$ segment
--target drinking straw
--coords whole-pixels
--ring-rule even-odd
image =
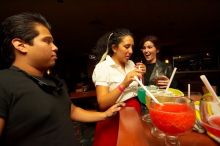
[[[188,93],[187,91],[188,95],[189,100],[190,98],[190,84],[188,84]]]
[[[138,67],[139,71],[141,68],[140,64]],[[142,79],[139,80],[143,83]],[[142,61],[141,60],[141,62],[142,62]]]
[[[155,103],[160,104],[161,104],[154,96],[143,84],[137,77],[137,76],[134,77],[135,79],[141,86],[146,92],[155,102]]]
[[[213,89],[205,75],[201,75],[200,77],[203,82],[208,90],[211,94],[213,98],[214,96],[215,100],[216,101],[220,103],[220,100],[217,96],[217,95]]]
[[[167,92],[170,86],[174,76],[177,69],[176,66],[173,71],[167,86],[165,91]]]

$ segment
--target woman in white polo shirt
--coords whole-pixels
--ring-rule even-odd
[[[100,110],[104,110],[111,106],[117,102],[125,102],[126,106],[130,106],[135,108],[139,114],[141,110],[140,104],[137,98],[137,91],[138,83],[134,79],[134,75],[142,79],[142,73],[146,70],[145,66],[141,63],[135,65],[133,61],[129,60],[133,52],[134,40],[132,35],[129,30],[125,29],[119,29],[112,32],[107,33],[100,38],[97,42],[96,48],[92,52],[97,55],[97,60],[100,60],[96,66],[93,73],[92,78],[95,85],[96,86],[97,100],[98,101]],[[96,128],[94,142],[94,146],[116,146],[118,133],[119,118],[118,114],[110,119],[105,120],[97,123]]]

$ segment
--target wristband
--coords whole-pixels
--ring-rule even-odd
[[[118,84],[117,89],[122,92],[126,89],[122,86],[120,85],[119,85]]]

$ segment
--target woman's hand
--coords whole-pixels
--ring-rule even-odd
[[[128,87],[131,82],[135,80],[134,76],[135,77],[136,76],[140,79],[142,79],[144,74],[145,72],[146,74],[146,67],[142,62],[138,62],[137,64],[136,62],[135,69],[131,71],[128,73],[127,74],[125,78],[121,84],[121,86],[125,88]]]
[[[141,71],[139,69],[135,68],[135,69],[131,71],[128,73],[127,74],[122,83],[121,84],[122,86],[126,88],[127,87],[128,87],[131,82],[135,80],[134,76],[135,77],[136,76],[140,79],[142,79],[143,76]]]
[[[156,78],[156,85],[160,88],[162,89],[166,88],[169,82],[169,78],[167,76],[163,75]]]
[[[117,103],[112,106],[107,110],[104,112],[106,116],[106,118],[108,118],[115,115],[119,110],[121,110],[122,107],[125,106],[125,103],[123,102],[119,103]]]
[[[135,66],[138,70],[139,68],[140,73],[142,73],[142,75],[146,73],[146,68],[145,64],[141,63],[143,62],[139,62],[135,64],[137,65]]]

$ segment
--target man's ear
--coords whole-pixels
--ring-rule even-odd
[[[26,47],[24,46],[26,46],[24,41],[18,38],[14,38],[14,40],[13,38],[11,42],[12,44],[16,50],[22,53],[26,53],[27,51]]]

